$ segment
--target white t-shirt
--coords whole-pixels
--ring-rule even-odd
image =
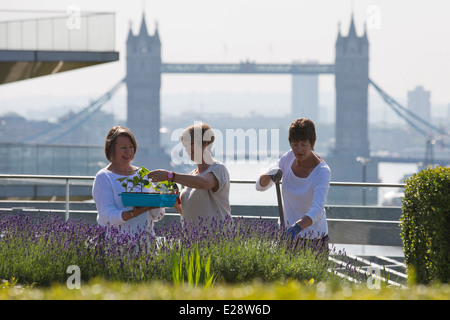
[[[182,190],[180,195],[182,208],[182,219],[187,222],[190,221],[197,222],[199,217],[205,218],[208,217],[213,217],[217,220],[223,221],[227,215],[231,216],[231,209],[229,201],[230,180],[228,171],[224,165],[218,161],[214,161],[207,170],[198,175],[205,175],[210,172],[217,178],[219,186],[217,190],[213,191],[210,189],[199,189],[186,187]]]
[[[312,225],[304,229],[300,234],[301,237],[314,238],[320,238],[328,234],[325,206],[331,179],[331,171],[327,164],[322,160],[312,171],[307,178],[301,178],[296,176],[292,170],[291,167],[295,159],[294,153],[290,150],[279,159],[276,166],[270,169],[278,167],[283,171],[282,180],[282,194],[284,218],[286,227],[291,225],[306,215],[312,219]],[[261,187],[259,178],[256,183],[256,189],[259,191],[264,191],[270,188],[274,183],[272,180],[267,187]]]
[[[165,209],[163,208],[152,209],[142,214],[127,221],[124,221],[122,217],[122,212],[125,211],[132,210],[132,207],[124,207],[119,193],[125,192],[125,188],[122,186],[122,182],[117,181],[117,179],[125,177],[103,168],[96,175],[93,185],[92,193],[98,211],[97,218],[98,224],[104,226],[110,225],[117,226],[121,226],[121,229],[132,234],[144,229],[147,225],[147,230],[154,236],[153,221],[160,221],[165,213]],[[153,190],[144,188],[143,192],[150,192]],[[136,174],[126,177],[131,178],[138,174]]]

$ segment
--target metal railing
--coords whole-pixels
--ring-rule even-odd
[[[0,179],[22,179],[45,180],[65,180],[65,216],[66,222],[69,218],[70,194],[70,188],[69,181],[74,180],[91,180],[93,181],[95,177],[91,176],[77,176],[47,175],[23,175],[5,174],[0,175]]]
[[[0,179],[9,180],[9,179],[20,180],[61,180],[65,182],[65,219],[68,220],[69,219],[70,197],[70,184],[69,182],[73,180],[77,181],[84,180],[92,181],[96,178],[93,176],[76,176],[54,175],[28,175],[6,174],[0,174]],[[405,183],[380,183],[358,182],[331,182],[329,186],[360,187],[366,188],[371,187],[380,187],[397,188],[401,188],[405,187]],[[257,182],[254,180],[232,180],[229,182],[236,184],[254,184]],[[389,221],[389,223],[395,223],[395,221]],[[364,220],[358,220],[360,222]]]
[[[405,187],[406,184],[402,183],[382,183],[360,182],[332,182],[334,181],[330,182],[330,186],[334,186],[355,187],[384,187],[401,188]],[[254,184],[257,182],[254,180],[231,180],[231,183],[248,184]],[[0,177],[1,179],[1,174]]]

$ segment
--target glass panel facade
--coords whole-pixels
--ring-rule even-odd
[[[44,175],[72,175],[92,176],[96,174],[99,169],[107,165],[108,162],[104,154],[103,147],[83,146],[51,145],[21,144],[19,143],[0,143],[0,173],[5,174],[21,174]]]
[[[115,51],[115,13],[85,13],[80,10],[79,14],[69,15],[58,17],[31,19],[16,21],[6,21],[0,22],[0,50],[40,50],[63,51]]]

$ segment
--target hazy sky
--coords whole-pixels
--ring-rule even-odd
[[[82,11],[108,11],[116,13],[116,50],[120,52],[120,61],[102,65],[0,86],[0,113],[4,101],[26,96],[88,96],[95,98],[103,94],[125,75],[125,43],[131,21],[135,33],[139,30],[144,6],[150,34],[154,32],[156,20],[162,44],[162,62],[239,62],[249,59],[256,62],[290,63],[294,60],[316,60],[322,63],[334,63],[334,47],[340,22],[342,34],[347,35],[352,11],[355,19],[357,33],[362,34],[366,20],[370,49],[370,77],[386,91],[395,97],[406,99],[407,91],[421,85],[431,92],[432,103],[450,104],[450,2],[446,0],[315,0],[147,0],[143,6],[143,0],[18,0],[12,1],[0,0],[0,9],[58,10],[64,12],[71,5],[79,6]],[[291,89],[291,76],[217,75],[163,75],[161,94],[228,92],[252,92],[288,93]],[[334,76],[320,76],[320,87],[322,91],[334,91]],[[12,13],[0,12],[0,20],[11,19]]]

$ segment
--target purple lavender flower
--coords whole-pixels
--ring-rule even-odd
[[[211,255],[211,270],[223,281],[230,282],[251,280],[256,277],[267,280],[291,277],[295,278],[302,277],[301,262],[302,252],[311,249],[319,251],[309,259],[316,259],[321,252],[322,244],[307,242],[299,238],[297,242],[287,241],[283,236],[283,231],[276,223],[262,219],[227,218],[223,221],[207,218],[199,220],[198,224],[174,222],[164,223],[156,230],[156,237],[151,236],[144,228],[132,236],[123,232],[120,227],[107,227],[92,225],[76,220],[63,221],[55,216],[36,219],[26,216],[0,215],[0,278],[11,278],[15,276],[25,283],[49,284],[56,281],[65,282],[67,278],[65,271],[68,265],[77,264],[81,269],[83,280],[88,280],[96,276],[124,281],[159,280],[171,281],[171,267],[170,258],[173,252],[188,252],[191,248],[198,246],[203,257]],[[347,264],[347,269],[351,272],[351,265]]]

